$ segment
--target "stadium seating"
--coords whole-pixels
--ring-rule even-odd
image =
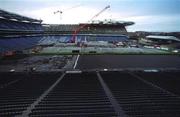
[[[30,117],[50,116],[50,117],[61,116],[71,116],[82,117],[97,116],[95,117],[102,116],[116,116],[116,114],[110,102],[104,92],[99,82],[98,81],[96,74],[92,74],[85,73],[81,74],[67,74],[57,86],[56,86],[54,90],[45,97],[39,105],[37,105],[30,115]]]
[[[0,53],[2,53],[8,51],[21,51],[25,49],[31,48],[37,44],[40,39],[41,41],[41,37],[37,37],[39,36],[35,37],[15,37],[1,38],[0,41]]]
[[[20,81],[17,81],[17,82],[5,87],[1,87],[0,90],[0,116],[3,117],[10,117],[21,114],[27,107],[31,104],[48,88],[53,84],[60,74],[53,74],[47,73],[39,74],[33,73],[35,74],[19,74],[11,73],[13,74],[7,73],[0,73],[2,79],[6,79],[5,78],[9,80],[10,79],[13,81],[17,79]],[[1,84],[0,82],[1,86],[3,81],[4,82],[6,81],[0,80]]]
[[[71,37],[70,35],[68,36],[69,35],[63,36],[64,35],[60,36],[61,35],[57,36],[59,35],[56,35],[52,36],[42,36],[40,41],[39,41],[38,45],[49,45],[57,43],[61,43],[59,42],[64,43],[66,43],[70,41]]]
[[[5,11],[0,9],[0,31],[6,31],[6,33],[9,32],[13,32],[11,31],[18,32],[23,32],[27,31],[25,32],[29,31],[38,32],[42,32],[43,30],[41,23],[43,21],[34,19],[27,17],[23,16],[13,13]]]
[[[106,26],[104,27],[100,25],[98,25],[94,27],[90,25],[88,26],[83,27],[85,28],[79,29],[81,30],[77,33],[82,34],[88,34],[86,33],[91,34],[119,34],[124,35],[122,34],[127,34],[127,32],[124,26]],[[62,34],[65,33],[71,34],[81,26],[82,25],[74,24],[67,24],[55,25],[51,24],[53,25],[47,25],[45,26],[44,24],[44,31],[47,32],[53,33],[57,32]]]
[[[23,51],[21,50],[29,49],[35,46],[39,45],[43,46],[44,45],[50,45],[58,43],[65,43],[70,42],[70,41],[72,37],[71,35],[51,35],[47,36],[28,36],[10,37],[1,37],[0,40],[0,53],[2,53],[8,51]],[[121,35],[116,36],[112,36],[94,35],[79,35],[77,36],[78,42],[83,41],[86,39],[88,41],[107,41],[112,42],[117,41],[115,42],[123,41],[127,41],[129,37]]]
[[[117,41],[115,42],[123,41],[127,41],[128,39],[128,37],[126,36],[120,36],[122,35],[116,36],[107,36],[100,35],[92,37],[93,38],[97,41]],[[88,41],[91,41],[90,37]]]
[[[71,34],[73,30],[74,31],[77,27],[78,29],[78,25],[73,24],[75,25],[68,24],[70,25],[66,24],[62,24],[60,25],[54,25],[44,26],[44,30],[48,32],[53,32],[60,31],[67,32],[71,32]]]
[[[23,31],[21,32],[26,31],[43,31],[43,29],[41,25],[42,24],[33,23],[29,23],[14,21],[2,19],[0,19],[0,30],[11,31]]]
[[[0,73],[0,95],[0,116],[4,117],[11,116],[22,115],[22,112],[27,110],[30,105],[35,102],[54,84],[56,84],[41,100],[33,106],[29,114],[30,117],[45,117],[70,116],[77,116],[75,117],[84,116],[92,116],[96,117],[113,116],[117,116],[117,109],[115,112],[115,107],[114,103],[119,104],[115,106],[121,106],[122,112],[131,117],[179,117],[180,113],[179,85],[178,84],[180,81],[178,78],[179,74],[178,72],[159,72],[155,73],[151,72],[142,72],[112,71],[108,71],[106,72],[100,72],[100,76],[102,77],[103,83],[95,72],[83,72],[80,74],[75,74],[67,73],[61,80],[61,73]],[[177,81],[175,88],[171,85]],[[107,87],[112,94],[107,93]],[[54,83],[59,80],[58,84]],[[103,85],[107,85],[106,89]],[[159,77],[162,75],[164,77]],[[112,103],[112,98],[114,100]]]
[[[105,81],[119,103],[122,107],[126,114],[133,117],[162,117],[169,117],[173,116],[174,117],[178,117],[180,114],[180,101],[179,97],[170,93],[163,89],[159,88],[153,84],[150,83],[127,73],[115,72],[101,72],[102,76]],[[169,82],[166,84],[170,86]],[[162,82],[164,77],[160,77],[162,78]],[[150,72],[149,75],[151,74]]]
[[[161,73],[157,72],[153,73],[149,72],[151,73],[145,72],[147,73],[139,72],[138,71],[137,75],[150,82],[152,82],[152,83],[162,87],[163,88],[175,94],[176,95],[180,95],[180,86],[179,88],[180,77],[179,79],[180,73],[178,72],[159,72]]]

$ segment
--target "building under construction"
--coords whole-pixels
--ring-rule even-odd
[[[125,27],[133,24],[133,22],[116,22],[107,20],[103,21],[95,21],[87,24],[57,25],[41,24],[41,20],[38,20],[26,17],[2,10],[0,10],[0,98],[0,116],[5,117],[19,116],[24,117],[43,117],[48,116],[53,117],[57,116],[96,117],[112,116],[123,117],[180,117],[180,66],[180,55],[164,50],[145,48],[141,45],[134,47],[135,42],[131,42],[127,35],[127,31]],[[76,42],[72,41],[75,36]]]

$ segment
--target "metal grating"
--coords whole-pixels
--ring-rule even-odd
[[[59,75],[60,74],[49,74],[45,73],[41,74],[17,74],[13,76],[16,76],[17,78],[21,78],[20,80],[5,87],[0,89],[0,116],[2,117],[6,117],[10,116],[10,117],[22,114],[22,111],[26,110],[27,107],[32,103],[56,80]],[[2,76],[6,77],[7,79],[13,75],[9,74],[3,74]]]
[[[64,76],[60,77],[60,74],[42,73],[24,74],[26,73],[11,73],[13,74],[5,73],[0,73],[3,79],[0,79],[0,83],[3,88],[0,88],[0,116],[5,117],[18,115],[23,116],[22,112],[24,112],[31,105],[35,102],[37,102],[29,112],[29,116],[33,117],[58,116],[81,116],[85,117],[90,116],[117,116],[148,117],[180,117],[180,100],[179,93],[175,94],[175,93],[171,91],[178,91],[179,76],[179,72],[159,72],[155,73],[151,72],[150,73],[140,72],[113,72],[107,71],[109,72],[96,72],[92,72],[72,73],[68,73]],[[46,91],[47,93],[38,102],[38,100]],[[55,84],[52,90],[47,90]],[[175,86],[172,86],[174,82]],[[59,82],[58,81],[59,76]]]
[[[157,87],[157,86],[147,82],[138,77],[135,76],[128,73],[120,72],[101,72],[101,75],[114,96],[122,107],[126,114],[133,117],[176,117],[174,116],[179,117],[180,115],[180,98],[165,90]]]
[[[178,71],[175,71],[171,72],[136,72],[137,75],[144,79],[165,89],[168,91],[169,91],[175,94],[176,95],[180,96],[180,73]]]
[[[98,82],[97,75],[94,73],[82,73],[80,74],[66,74],[64,78],[61,81],[35,108],[30,115],[32,117],[37,117],[44,116],[42,117],[49,116],[51,117],[56,116],[87,116],[116,116],[114,109],[101,86],[102,85]]]
[[[0,89],[7,87],[7,86],[17,82],[22,78],[22,75],[12,73],[4,72],[2,73],[0,73]]]

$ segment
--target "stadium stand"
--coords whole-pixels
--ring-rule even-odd
[[[167,44],[176,43],[180,43],[180,39],[177,38],[173,36],[162,36],[152,35],[148,35],[150,36],[146,36],[147,42],[151,43],[152,44]]]
[[[180,106],[179,91],[175,88],[179,89],[179,85],[171,87],[173,82],[179,83],[180,81],[178,80],[179,74],[178,72],[167,74],[169,72],[159,72],[155,73],[151,72],[145,73],[147,72],[117,71],[106,71],[96,72],[90,71],[92,72],[72,73],[63,73],[61,76],[61,73],[41,73],[43,74],[35,73],[0,73],[1,76],[0,81],[0,93],[4,95],[0,95],[0,116],[14,116],[16,115],[21,116],[28,115],[26,116],[36,117],[49,116],[53,117],[58,116],[94,116],[98,117],[107,116],[116,116],[123,115],[119,117],[157,117],[161,116],[166,117],[180,117]],[[165,81],[164,79],[160,76],[165,76]],[[11,81],[8,85],[8,81]]]
[[[172,72],[161,72],[149,73],[137,72],[136,74],[144,79],[153,83],[159,86],[160,86],[165,89],[175,94],[176,95],[180,95],[180,87],[177,86],[179,86],[180,78],[179,80],[180,73],[176,71]]]
[[[47,33],[51,33],[60,32],[64,34],[64,33],[68,33],[72,34],[72,30],[73,32],[77,27],[78,29],[78,25],[72,24],[67,25],[69,24],[60,24],[62,25],[56,24],[57,25],[49,24],[43,24],[44,31]]]
[[[75,30],[84,25],[86,25],[85,27],[81,29],[79,33],[82,34],[88,34],[86,33],[91,34],[112,34],[127,35],[127,31],[125,27],[126,26],[134,24],[133,22],[121,22],[119,23],[110,23],[112,24],[108,23],[109,24],[103,23],[105,24],[97,23],[81,24],[82,23],[78,24],[60,24],[62,25],[44,24],[43,26],[45,33],[51,34],[55,33],[56,35],[56,33],[65,34],[63,33],[68,34],[72,34]]]
[[[140,77],[137,76],[132,73],[131,74],[127,73],[117,72],[101,72],[102,76],[114,95],[118,102],[122,107],[126,114],[131,117],[156,117],[160,116],[167,117],[173,116],[174,117],[178,117],[180,114],[180,101],[178,96],[171,93],[159,87],[144,80]],[[171,85],[167,83],[167,85],[169,85],[170,86]]]
[[[63,79],[46,98],[42,100],[42,102],[38,105],[36,107],[32,112],[30,115],[31,117],[42,116],[78,116],[116,116],[116,114],[111,104],[100,85],[97,78],[96,74],[92,74],[85,73],[81,74],[67,74]]]
[[[18,51],[22,51],[26,49],[29,49],[37,45],[52,45],[61,42],[66,42],[64,43],[70,42],[70,39],[74,31],[82,25],[85,25],[83,24],[69,24],[53,25],[45,24],[41,24],[42,20],[38,20],[23,16],[17,14],[2,10],[0,10],[0,53],[5,53],[10,55],[15,52]],[[124,26],[131,25],[132,25],[132,23],[128,24],[128,22],[121,22],[123,23],[113,24],[99,24],[89,24],[80,31],[80,34],[84,34],[77,37],[78,42],[86,40],[85,39],[86,37],[87,41],[89,41],[93,40],[100,41],[112,41],[110,42],[119,41],[123,41],[127,40],[127,37],[122,35],[127,34],[127,32]],[[46,36],[36,36],[38,35],[36,34],[46,34]],[[118,36],[110,36],[115,33]],[[94,35],[86,35],[88,34],[96,34]],[[111,34],[111,35],[105,35],[103,34]],[[70,34],[65,36],[64,35],[64,34]],[[52,34],[58,34],[57,36]],[[35,36],[32,36],[32,33],[33,35],[37,35]],[[63,34],[59,36],[58,37],[59,34]],[[31,36],[27,36],[27,35],[31,35]],[[98,34],[100,35],[95,35]]]
[[[11,73],[13,74],[7,73],[0,73],[1,77],[0,84],[1,84],[0,93],[4,95],[0,95],[0,116],[5,117],[18,115],[22,113],[27,107],[41,95],[48,87],[50,85],[55,81],[60,74],[55,73],[53,74],[46,73],[42,74],[35,73],[33,74],[21,74]],[[11,83],[11,85],[1,85],[6,82],[2,80],[5,79],[10,79],[13,81],[17,79],[19,80],[15,83]],[[49,78],[50,77],[52,78]]]
[[[91,24],[87,24],[87,26],[81,30],[81,34],[83,31],[92,33],[93,34],[114,34],[127,35],[127,32],[125,27],[126,25],[122,23],[123,24],[119,23],[121,24],[98,24],[100,23],[96,24],[90,23]],[[80,26],[85,24],[79,24]]]
[[[0,37],[0,53],[4,53],[8,51],[22,51],[28,49],[30,49],[34,47],[39,45],[40,46],[48,46],[53,45],[59,43],[66,43],[70,42],[72,35],[50,35],[42,36],[44,35],[41,35],[37,36],[26,36],[8,37]],[[88,41],[105,41],[112,42],[127,41],[128,39],[128,37],[124,35],[89,35],[83,34],[85,35],[79,35],[77,36],[78,42],[87,40]]]
[[[87,36],[87,40],[90,41],[94,40],[95,41],[103,41],[114,42],[127,41],[128,39],[128,37],[124,35],[93,35],[95,36],[91,36],[88,38]]]
[[[39,40],[38,45],[50,45],[61,42],[62,43],[66,43],[70,41],[71,37],[71,35],[49,35],[45,36],[42,36],[40,42]]]
[[[2,58],[0,62],[2,71],[0,73],[0,117],[10,117],[14,116],[23,117],[53,117],[57,116],[96,117],[112,116],[117,117],[180,117],[180,91],[179,80],[180,74],[178,70],[180,69],[179,55],[159,55],[142,55],[143,49],[131,47],[125,42],[130,40],[127,34],[126,26],[134,24],[133,22],[123,22],[107,21],[103,22],[99,21],[88,24],[67,24],[57,25],[41,24],[42,21],[22,16],[2,10],[0,10],[0,54],[5,53],[10,54],[14,52],[19,52],[28,49],[36,50],[35,46],[45,49],[52,48],[54,47],[56,51],[60,51],[64,48],[69,47],[76,47],[76,49],[72,49],[72,54],[80,52],[77,48],[82,48],[83,51],[86,46],[93,48],[93,51],[89,51],[90,54],[96,53],[96,49],[108,51],[109,48],[116,48],[115,43],[108,43],[109,42],[122,42],[117,51],[126,51],[130,52],[139,50],[141,53],[136,55],[113,55],[87,55],[68,55],[46,54],[39,55],[38,53],[23,56],[15,59],[11,56]],[[71,41],[73,32],[82,25],[87,25],[76,35],[77,42],[65,44]],[[86,41],[92,42],[88,45],[78,46],[78,42],[80,42],[84,43]],[[107,42],[109,46],[104,46]],[[124,44],[127,48],[123,48]]]
[[[108,41],[108,42],[115,41],[119,42],[120,41],[127,41],[128,39],[128,37],[124,35],[91,35],[93,34],[89,35],[83,34],[85,35],[79,35],[77,36],[78,42],[83,41]],[[70,40],[72,36],[70,35],[49,35],[47,36],[42,36],[42,38],[39,42],[39,45],[43,45],[54,44],[60,42],[65,43],[70,42]]]
[[[10,34],[13,33],[24,33],[22,32],[31,33],[39,33],[43,31],[42,25],[41,24],[42,20],[38,20],[23,16],[13,13],[2,10],[0,10],[0,32],[1,34],[6,33]]]
[[[3,53],[9,51],[23,51],[23,50],[31,48],[36,45],[41,38],[37,37],[38,36],[34,37],[30,36],[31,37],[25,36],[27,37],[23,36],[18,36],[20,37],[1,37],[0,40],[0,53]]]

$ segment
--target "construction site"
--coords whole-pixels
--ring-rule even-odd
[[[98,20],[94,20],[108,10],[112,6],[108,5],[101,9],[85,23],[73,24],[46,24],[41,20],[36,19],[17,14],[10,11],[0,10],[0,116],[5,117],[19,116],[22,117],[53,117],[57,116],[96,117],[112,116],[116,117],[180,117],[180,57],[179,52],[180,39],[172,36],[155,36],[151,35],[142,37],[137,35],[132,37],[126,28],[135,24],[133,21],[117,21],[112,19]],[[58,10],[53,12],[54,15],[59,15],[60,19],[66,11]],[[78,5],[66,9],[73,10],[80,6]]]

